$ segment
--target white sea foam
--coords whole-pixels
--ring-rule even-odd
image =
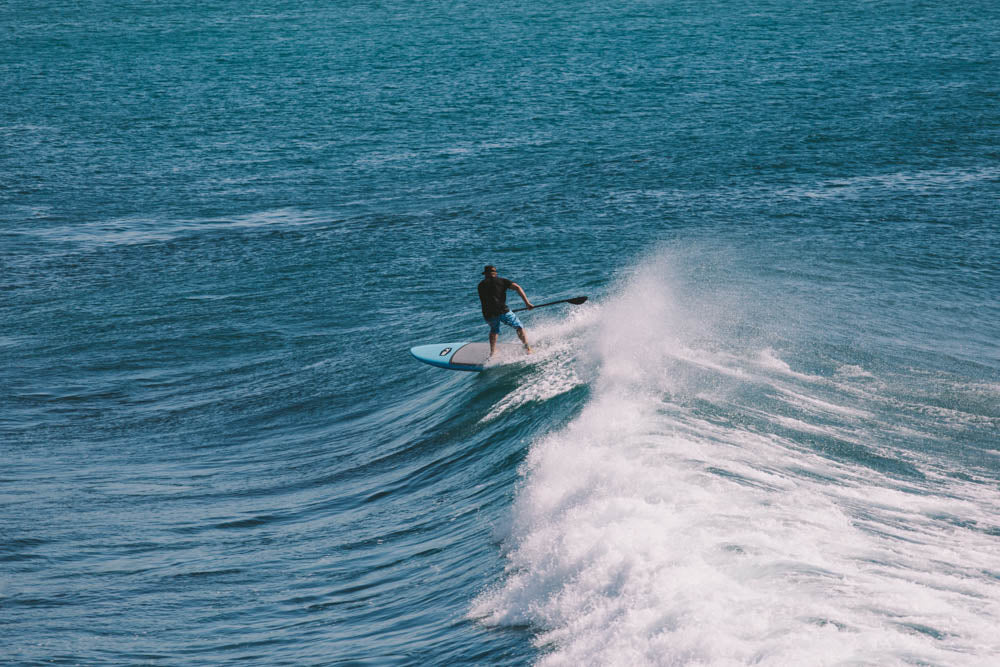
[[[891,190],[920,193],[936,190],[961,188],[979,184],[984,181],[993,181],[1000,177],[1000,167],[983,167],[974,169],[927,170],[910,172],[901,172],[827,180],[808,186],[791,187],[777,191],[776,195],[795,198],[824,199],[848,199],[861,197],[878,190]]]
[[[491,421],[509,410],[517,408],[532,402],[548,400],[573,389],[583,383],[573,367],[563,360],[572,353],[566,344],[560,345],[553,343],[548,347],[536,346],[536,351],[530,362],[536,366],[520,379],[517,389],[501,399],[480,421],[485,422]]]
[[[133,217],[24,229],[15,231],[20,234],[42,238],[51,241],[78,243],[85,247],[95,248],[110,245],[129,245],[169,241],[187,234],[236,229],[252,229],[272,226],[295,227],[315,224],[324,220],[315,214],[291,209],[276,209],[226,219],[170,220]]]
[[[852,364],[847,364],[840,366],[837,370],[837,376],[844,378],[865,378],[869,379],[874,378],[874,375],[860,366]]]
[[[504,579],[476,600],[469,615],[491,625],[529,625],[536,629],[544,665],[746,665],[913,664],[988,665],[1000,652],[1000,547],[997,542],[1000,500],[993,485],[947,477],[928,466],[926,476],[890,477],[863,465],[826,458],[804,443],[707,412],[698,402],[740,395],[732,385],[766,382],[758,373],[777,373],[797,385],[770,394],[796,399],[788,414],[771,416],[800,431],[844,439],[888,457],[894,453],[878,443],[880,433],[862,428],[870,416],[865,409],[839,405],[807,393],[830,390],[831,382],[795,371],[772,350],[721,351],[692,342],[710,335],[714,322],[697,320],[670,291],[662,264],[652,260],[632,277],[613,301],[579,315],[593,331],[567,323],[561,333],[575,340],[577,374],[591,378],[593,392],[578,417],[563,430],[546,436],[531,446],[509,525],[502,529],[508,566]],[[870,381],[866,373],[847,372],[836,379]],[[811,418],[817,414],[836,421],[833,426]]]
[[[497,402],[480,421],[488,422],[507,412],[532,402],[548,400],[573,389],[586,381],[581,375],[582,369],[570,362],[581,353],[580,334],[594,325],[599,315],[598,310],[591,305],[586,305],[567,312],[565,316],[555,320],[533,323],[528,332],[535,351],[530,360],[533,368],[519,379],[517,388]]]
[[[812,413],[833,413],[861,418],[870,416],[869,412],[862,409],[836,404],[783,387],[777,386],[776,390],[783,395],[783,399],[798,408]]]

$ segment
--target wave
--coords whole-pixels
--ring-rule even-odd
[[[642,263],[603,303],[581,309],[564,324],[540,331],[576,352],[555,354],[548,365],[557,378],[525,377],[525,388],[503,400],[494,411],[586,381],[590,390],[582,410],[562,429],[539,436],[531,445],[509,523],[500,528],[507,568],[503,580],[477,597],[468,615],[489,626],[533,627],[543,664],[775,664],[904,663],[983,664],[983,656],[1000,654],[1000,565],[995,554],[1000,504],[991,475],[943,458],[900,435],[899,405],[866,401],[867,397],[901,392],[899,377],[863,361],[864,354],[832,361],[827,372],[802,364],[788,339],[768,340],[746,333],[748,311],[679,276],[688,257],[661,252]],[[911,409],[905,426],[947,439],[932,415]]]

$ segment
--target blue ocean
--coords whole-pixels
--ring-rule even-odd
[[[7,0],[0,11],[0,662],[12,665],[889,665],[994,666],[1000,658],[1000,3],[985,1],[461,0],[151,0],[147,2]],[[431,367],[410,357],[412,345],[488,340],[476,290],[485,263],[520,285],[534,304],[586,295],[589,300],[520,313],[535,354],[473,374]]]

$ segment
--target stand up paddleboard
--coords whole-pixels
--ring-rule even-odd
[[[455,343],[421,345],[410,348],[412,356],[425,363],[445,369],[475,372],[480,372],[490,367],[524,359],[528,356],[521,344],[497,344],[493,359],[489,358],[490,348],[487,342],[460,342]],[[588,301],[587,295],[535,305],[531,309],[566,303],[578,305]],[[514,312],[529,310],[528,308],[516,308]]]
[[[445,369],[475,372],[480,372],[489,367],[511,361],[522,359],[526,357],[523,346],[519,344],[497,344],[494,359],[489,359],[490,348],[488,342],[460,342],[443,344],[431,344],[412,347],[410,351],[413,357],[422,362]]]

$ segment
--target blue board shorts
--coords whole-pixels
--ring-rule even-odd
[[[490,334],[499,334],[501,322],[516,329],[520,329],[524,327],[514,312],[508,312],[497,317],[485,319],[490,326]]]

